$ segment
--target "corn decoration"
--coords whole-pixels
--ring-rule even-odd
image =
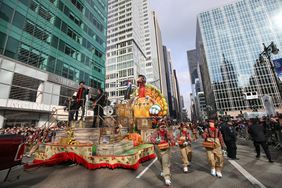
[[[75,141],[74,137],[74,133],[73,128],[70,127],[67,131],[68,139],[68,143],[67,141],[68,145],[77,145],[80,143],[76,141]]]

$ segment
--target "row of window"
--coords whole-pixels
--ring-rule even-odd
[[[34,24],[29,20],[25,21],[25,17],[19,13],[15,11],[14,17],[12,23],[13,24],[21,29],[22,29],[31,35],[49,44],[50,44],[50,41],[53,47],[57,48],[59,43],[59,50],[60,50],[70,56],[79,61],[85,59],[80,57],[86,55],[82,55],[76,50],[67,45],[66,46],[62,40],[58,43],[58,38],[55,36],[52,37],[52,43],[51,40],[51,33],[36,24]],[[90,52],[95,54],[98,58],[102,58],[102,52],[101,52],[95,48],[94,47],[90,42],[85,39],[82,40],[81,36],[72,30],[67,24],[56,17],[55,22],[55,26],[59,28],[60,30],[64,32],[74,40],[79,43],[86,48],[89,49]],[[7,21],[7,22],[11,22],[12,15],[14,10],[8,6],[4,4],[1,4],[0,11],[1,13],[0,18]]]
[[[60,10],[68,17],[72,20],[80,27],[81,27],[82,23],[83,23],[79,18],[75,16],[71,10],[60,0],[59,1],[58,6],[59,10]],[[104,33],[104,28],[103,24],[100,23],[89,10],[89,9],[86,8],[85,11],[85,16],[98,30],[102,33]]]
[[[91,77],[88,73],[81,71],[79,71],[69,65],[65,64],[64,62],[49,55],[44,53],[43,51],[38,50],[11,37],[8,37],[6,44],[6,46],[4,47],[7,36],[7,35],[1,32],[0,33],[0,52],[6,56],[13,58],[22,62],[30,65],[56,74],[75,81],[84,80],[85,80],[88,85],[90,85]],[[100,68],[94,66],[93,69],[99,72],[101,72]],[[72,68],[67,68],[70,67]]]

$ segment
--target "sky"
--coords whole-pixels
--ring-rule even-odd
[[[150,4],[151,10],[154,10],[156,12],[161,31],[163,44],[164,45],[171,50],[173,66],[176,70],[180,89],[180,93],[184,96],[185,107],[190,111],[189,107],[190,105],[189,93],[191,93],[191,84],[189,74],[187,55],[187,50],[195,49],[196,27],[197,15],[203,11],[218,7],[235,1],[233,0],[150,0]]]

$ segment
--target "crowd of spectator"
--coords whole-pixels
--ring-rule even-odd
[[[62,130],[66,128],[66,126],[53,126],[48,128],[46,127],[42,128],[38,127],[11,127],[0,129],[0,135],[15,134],[24,136],[25,140],[26,148],[26,156],[29,157],[38,149],[40,144],[45,143],[51,142],[54,135],[57,130]]]

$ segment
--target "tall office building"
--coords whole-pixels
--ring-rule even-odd
[[[139,74],[145,74],[144,66],[146,57],[143,39],[144,40],[143,10],[143,1],[139,0],[134,1],[130,0],[125,0],[121,1],[115,0],[108,0],[108,28],[106,68],[106,91],[109,92],[109,100],[122,100],[126,90],[127,82],[130,81],[135,84],[135,80]]]
[[[37,0],[0,0],[0,52],[1,56],[0,67],[0,88],[1,92],[0,97],[0,128],[4,123],[4,118],[6,123],[21,122],[25,122],[37,124],[40,119],[47,119],[53,105],[63,105],[65,98],[71,96],[78,86],[79,81],[84,80],[87,85],[95,88],[100,87],[104,88],[105,72],[106,32],[107,24],[107,0],[89,0],[85,1],[77,0],[68,1],[56,0],[43,1]],[[15,116],[15,110],[22,115]],[[24,118],[20,120],[15,118]]]
[[[172,82],[173,98],[172,96],[173,101],[172,101],[175,108],[175,109],[172,115],[171,116],[176,119],[180,120],[181,118],[181,108],[180,97],[179,86],[177,76],[176,70],[174,69],[173,68],[172,78]]]
[[[208,105],[215,108],[219,111],[224,111],[231,114],[237,115],[241,111],[250,110],[250,105],[248,101],[242,99],[242,95],[247,92],[257,92],[260,98],[266,94],[271,96],[275,106],[277,107],[281,104],[281,100],[279,92],[275,82],[274,76],[270,70],[269,65],[257,64],[256,60],[263,49],[262,43],[269,44],[273,41],[280,47],[282,46],[282,33],[281,20],[282,2],[278,0],[241,0],[234,3],[203,12],[198,15],[196,44],[197,52],[201,69],[201,76]],[[257,104],[258,108],[263,108],[262,100],[257,100]],[[272,57],[274,59],[282,57],[281,53]]]
[[[165,75],[160,71],[164,69],[161,32],[160,31],[155,13],[149,9],[149,5],[148,0],[125,0],[121,1],[115,0],[109,0],[108,29],[107,49],[106,68],[106,91],[109,92],[109,100],[116,102],[123,99],[128,81],[130,81],[136,86],[135,80],[139,74],[145,74],[148,83],[152,84],[161,89],[161,90],[166,96],[166,80],[164,79]]]
[[[190,96],[191,104],[191,108],[195,109],[193,111],[194,114],[191,115],[192,118],[193,116],[193,120],[199,119],[203,119],[201,118],[205,117],[206,110],[205,97],[203,90],[203,86],[200,77],[201,79],[201,74],[198,55],[196,49],[191,50],[187,51],[187,57],[189,70],[191,83],[192,85],[192,95]]]
[[[163,46],[164,62],[166,75],[167,93],[167,99],[169,110],[169,115],[173,114],[173,111],[175,108],[172,101],[173,101],[173,97],[172,78],[173,74],[172,73],[172,64],[171,55],[169,50],[167,50],[166,46]]]
[[[192,84],[195,84],[195,79],[198,78],[198,74],[197,67],[198,67],[197,60],[197,53],[196,49],[191,50],[187,51],[187,56],[189,71],[190,79]]]
[[[153,12],[154,18],[154,32],[155,38],[151,38],[153,43],[155,39],[156,47],[156,51],[154,51],[152,52],[157,54],[158,72],[153,73],[155,74],[159,73],[159,78],[160,88],[159,88],[163,94],[167,101],[168,99],[167,82],[166,71],[166,67],[164,59],[163,48],[162,37],[161,32],[157,19],[155,12]]]

